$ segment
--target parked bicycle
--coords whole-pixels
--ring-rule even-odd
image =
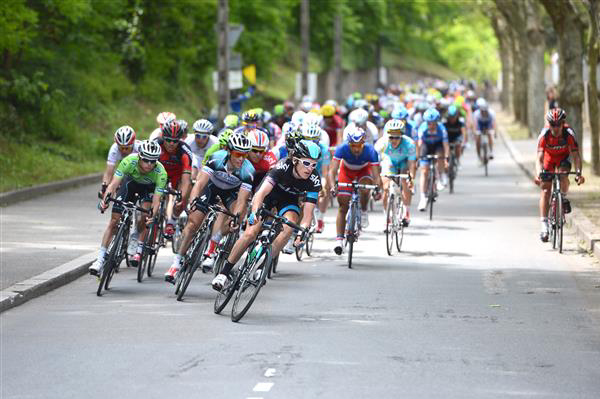
[[[394,241],[395,239],[397,252],[400,252],[403,241],[404,229],[407,225],[403,219],[404,211],[407,206],[404,204],[402,192],[402,181],[404,180],[411,181],[411,176],[408,174],[388,174],[384,176],[390,179],[388,206],[386,212],[386,227],[385,231],[386,237],[386,247],[388,255],[392,257],[392,252]]]

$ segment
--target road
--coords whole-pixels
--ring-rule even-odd
[[[332,254],[334,211],[328,211],[326,231],[315,241],[315,258],[299,263],[291,256],[282,256],[278,275],[264,287],[252,309],[240,323],[231,323],[227,311],[219,317],[212,312],[213,295],[207,274],[197,276],[184,303],[175,301],[172,287],[160,279],[171,260],[169,249],[160,254],[155,277],[138,284],[131,268],[116,275],[112,290],[101,298],[95,297],[96,279],[88,276],[2,314],[1,398],[191,398],[337,398],[394,397],[493,398],[518,397],[599,398],[600,392],[600,270],[593,258],[579,252],[573,239],[567,235],[563,256],[538,241],[537,190],[514,164],[501,145],[486,179],[470,151],[460,172],[455,194],[441,193],[431,222],[413,208],[413,221],[406,233],[402,253],[389,258],[386,253],[381,208],[371,214],[370,226],[356,245],[354,269],[347,269],[344,258]],[[88,220],[88,213],[74,216],[73,220]]]

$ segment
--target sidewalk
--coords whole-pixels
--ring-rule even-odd
[[[573,211],[567,218],[568,224],[578,236],[586,250],[593,253],[600,260],[600,178],[590,175],[589,170],[584,167],[583,172],[586,182],[580,187],[572,180],[568,196],[572,205]],[[512,119],[501,111],[497,110],[499,133],[509,150],[513,158],[524,172],[533,180],[535,175],[535,163],[537,138],[513,140],[506,131],[505,127]]]

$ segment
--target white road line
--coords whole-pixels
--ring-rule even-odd
[[[274,384],[275,383],[271,383],[261,382],[262,383],[257,383],[253,389],[254,392],[269,392],[273,386]]]
[[[269,378],[274,376],[276,373],[276,369],[274,368],[269,368],[265,371],[264,376]]]

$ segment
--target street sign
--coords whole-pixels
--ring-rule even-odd
[[[229,69],[232,70],[241,70],[242,68],[242,56],[240,53],[236,53],[232,51],[230,51],[229,64]]]
[[[237,25],[229,24],[228,46],[231,47],[229,48],[234,47],[244,29],[244,25]]]
[[[235,90],[243,88],[243,76],[241,70],[229,70],[229,90]],[[218,72],[214,70],[212,75],[213,81],[213,88],[216,93],[218,90]]]

